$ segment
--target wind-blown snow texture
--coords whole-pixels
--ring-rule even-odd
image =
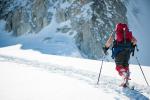
[[[114,67],[114,63],[104,62],[104,63],[100,80],[99,85],[96,85],[97,81],[99,68],[101,63],[100,61],[83,59],[67,57],[58,56],[50,55],[46,55],[30,50],[21,50],[19,45],[15,45],[17,46],[12,46],[4,48],[0,48],[0,81],[1,79],[0,86],[1,90],[0,91],[0,99],[5,100],[42,100],[50,100],[48,99],[57,100],[98,100],[102,98],[112,100],[126,100],[130,99],[135,100],[148,100],[150,97],[150,88],[146,84],[140,71],[137,65],[131,65],[131,84],[135,86],[135,90],[123,89],[119,86],[120,82],[121,82],[120,78],[117,74]],[[150,83],[150,79],[149,74],[150,68],[145,66],[142,66],[146,76]]]

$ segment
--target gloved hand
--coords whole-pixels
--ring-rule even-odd
[[[133,49],[132,50],[132,56],[134,56],[134,55],[135,47],[138,52],[140,50],[137,48],[137,44],[132,44]]]
[[[137,44],[132,44],[132,46],[135,50],[135,47],[138,52],[139,50],[137,46]]]
[[[132,44],[132,52],[131,50],[132,56],[134,56],[135,48],[137,46]]]
[[[132,45],[134,49],[137,45],[136,44],[132,44]]]
[[[108,54],[107,50],[110,48],[105,46],[102,48],[105,55],[109,55]]]
[[[139,50],[137,44],[135,44],[134,47],[134,49],[135,47],[138,52]]]

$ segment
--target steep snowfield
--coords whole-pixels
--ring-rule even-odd
[[[119,85],[121,80],[116,71],[115,70],[114,63],[108,62],[104,62],[100,80],[99,85],[96,85],[100,66],[101,65],[101,61],[92,60],[76,58],[59,56],[50,55],[42,54],[36,51],[30,50],[21,50],[19,45],[15,45],[17,46],[13,46],[2,48],[0,48],[0,87],[0,99],[5,100],[44,100],[50,100],[48,99],[57,100],[98,100],[102,98],[108,100],[106,99],[113,100],[127,100],[131,99],[136,100],[136,99],[143,100],[148,100],[150,97],[150,87],[147,86],[144,80],[138,65],[130,65],[131,71],[131,85],[135,85],[135,90],[122,89]],[[150,77],[149,73],[150,71],[150,67],[146,66],[142,66],[148,82],[150,82]]]
[[[27,65],[23,64],[19,64],[12,62],[7,61],[5,62],[0,62],[0,65],[2,65],[0,68],[0,81],[1,79],[0,88],[1,88],[0,93],[0,99],[3,100],[99,100],[102,96],[103,98],[107,97],[109,99],[116,97],[118,95],[113,95],[114,94],[112,93],[108,93],[112,95],[109,95],[101,90],[90,85],[89,85],[85,82],[75,79],[71,77],[64,76],[60,74],[55,74],[48,71],[35,68],[34,67],[36,66]]]

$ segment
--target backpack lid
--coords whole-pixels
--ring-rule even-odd
[[[116,24],[115,32],[116,31],[117,32],[121,32],[125,31],[125,32],[129,31],[127,24],[121,23],[120,23]]]
[[[128,40],[126,41],[131,41],[132,37],[132,32],[129,32],[129,30],[127,24],[122,23],[118,23],[116,26],[115,30],[116,32],[116,41],[118,42],[122,42]]]

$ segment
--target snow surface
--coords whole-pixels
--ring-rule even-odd
[[[47,71],[38,69],[33,66],[26,65],[22,64],[17,64],[13,62],[9,62],[5,61],[7,62],[0,62],[0,65],[2,65],[2,67],[0,67],[0,81],[1,79],[0,88],[1,88],[0,95],[0,99],[3,100],[98,100],[103,97],[103,98],[106,97],[109,99],[110,97],[110,99],[115,97],[115,95],[109,95],[101,90],[92,86],[91,86],[84,82],[82,82],[79,80],[74,79],[70,77],[64,76],[57,74],[51,73]],[[11,63],[11,67],[10,65]]]
[[[9,33],[4,30],[5,28],[5,24],[6,22],[2,20],[0,22],[0,47],[10,46],[12,45],[21,44],[21,48],[26,50],[26,49],[30,50],[30,49],[34,50],[39,51],[42,53],[56,55],[68,56],[75,57],[81,57],[80,52],[79,53],[77,46],[76,48],[75,42],[73,38],[73,37],[75,33],[74,33],[70,35],[69,36],[69,32],[64,34],[65,33],[57,32],[57,28],[59,28],[61,26],[65,26],[65,25],[69,26],[70,25],[70,21],[67,21],[63,23],[59,24],[58,25],[55,21],[55,19],[54,17],[51,23],[51,24],[46,27],[38,33],[32,34],[26,34],[22,36],[17,37],[13,37],[11,32]]]
[[[131,99],[136,100],[136,99],[143,100],[148,100],[150,97],[150,87],[146,86],[146,84],[140,71],[137,65],[131,65],[131,84],[135,86],[135,90],[122,89],[119,85],[122,81],[115,70],[114,63],[108,62],[104,62],[100,80],[99,85],[96,85],[100,66],[101,65],[101,61],[67,57],[42,54],[36,51],[30,50],[22,50],[19,45],[14,45],[16,46],[11,46],[3,48],[0,48],[0,99],[3,100],[98,100],[102,98],[108,100],[127,100]],[[150,67],[142,66],[149,83],[150,81],[150,77],[149,73],[150,71]]]

